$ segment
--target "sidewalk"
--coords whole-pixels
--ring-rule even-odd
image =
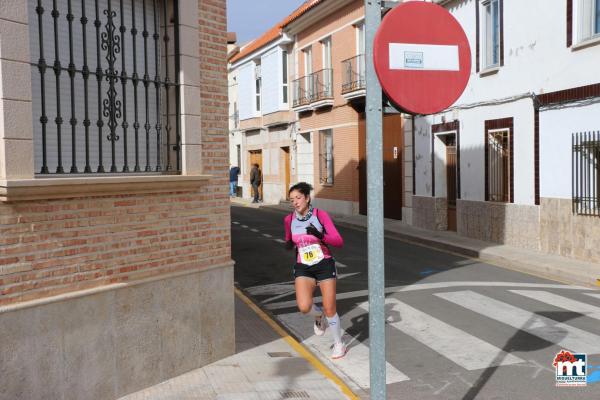
[[[507,245],[502,245],[464,237],[449,231],[431,231],[410,226],[397,220],[384,219],[385,236],[447,251],[468,257],[476,258],[488,263],[549,279],[580,285],[591,286],[600,285],[600,264],[592,263]],[[367,216],[361,215],[348,216],[331,213],[336,225],[357,229],[366,230],[367,224]],[[232,204],[286,213],[292,210],[288,204],[253,204],[247,200],[239,198],[232,198]]]
[[[235,307],[236,317],[236,354],[201,368],[121,398],[118,400],[229,400],[310,399],[326,400],[357,399],[343,383],[300,344],[299,344],[240,292],[236,289]]]

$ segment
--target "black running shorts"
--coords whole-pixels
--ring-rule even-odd
[[[335,261],[332,257],[330,258],[326,258],[318,263],[311,266],[305,265],[306,264],[296,263],[294,266],[293,272],[294,278],[302,277],[306,277],[314,279],[318,282],[330,279],[337,279],[337,273],[335,265]]]

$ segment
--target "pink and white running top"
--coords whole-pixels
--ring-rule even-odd
[[[296,213],[293,212],[284,218],[285,236],[286,241],[292,240],[298,249],[315,244],[319,245],[323,253],[324,258],[332,258],[331,253],[327,245],[335,247],[343,247],[343,239],[336,228],[327,212],[314,208],[311,217],[304,222],[295,217]],[[323,239],[321,240],[314,236],[306,233],[306,228],[312,223],[319,231],[324,233]],[[297,257],[297,262],[301,264],[301,256],[299,251]]]

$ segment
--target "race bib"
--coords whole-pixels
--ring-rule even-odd
[[[318,244],[313,244],[298,248],[301,258],[302,265],[303,264],[311,266],[319,262],[324,259],[324,255],[321,246]]]

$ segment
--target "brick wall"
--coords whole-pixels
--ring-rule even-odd
[[[0,203],[0,305],[4,305],[97,286],[140,279],[167,273],[226,263],[230,260],[229,245],[229,203],[220,193],[210,193],[211,188],[207,187],[197,192],[137,195],[22,202],[15,204]]]
[[[190,146],[191,151],[201,152],[201,157],[195,157],[201,164],[198,169],[213,177],[194,191],[153,194],[118,195],[55,200],[42,200],[0,203],[0,306],[88,288],[191,269],[200,269],[230,261],[230,234],[227,178],[228,162],[226,47],[226,17],[225,0],[200,0],[198,13],[199,37],[200,102],[201,146]]]

